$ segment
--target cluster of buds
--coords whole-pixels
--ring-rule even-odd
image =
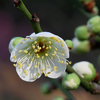
[[[98,13],[98,9],[96,5],[95,7],[95,0],[79,0],[79,2],[81,2],[86,12],[91,13],[95,15],[99,14]]]
[[[72,41],[73,41],[73,47],[72,52],[80,54],[89,52],[91,49],[95,49],[100,47],[99,45],[100,43],[100,35],[99,37],[100,33],[100,16],[96,16],[91,18],[87,21],[87,25],[83,25],[79,26],[75,29],[75,36]]]

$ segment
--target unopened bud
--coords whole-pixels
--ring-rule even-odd
[[[23,38],[21,37],[16,37],[12,38],[9,44],[9,52],[11,53],[14,48]]]
[[[94,79],[96,75],[96,71],[93,64],[89,62],[85,61],[83,61],[75,63],[72,67],[80,76],[90,82]]]
[[[80,80],[78,76],[74,73],[70,74],[69,74],[64,77],[62,81],[62,84],[64,88],[68,90],[72,90],[77,89],[80,83]]]

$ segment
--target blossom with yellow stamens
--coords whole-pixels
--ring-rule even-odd
[[[43,72],[46,77],[55,78],[57,78],[63,74],[65,72],[66,68],[66,58],[69,58],[69,50],[66,44],[63,39],[58,36],[53,34],[49,32],[41,32],[37,34],[34,34],[34,33],[29,36],[28,36],[20,41],[15,47],[11,53],[11,55],[10,59],[12,62],[16,62],[16,65],[14,64],[16,66],[16,70],[20,78],[25,81],[32,82],[39,78],[42,74]]]

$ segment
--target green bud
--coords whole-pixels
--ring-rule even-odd
[[[51,89],[52,85],[50,82],[45,82],[47,83],[43,83],[41,86],[41,91],[43,94],[47,94],[50,93],[52,88]]]
[[[100,22],[97,23],[92,25],[91,29],[92,33],[96,34],[100,34]]]
[[[80,76],[90,82],[94,79],[96,75],[96,71],[93,64],[86,61],[80,61],[82,62],[75,63],[72,67]]]
[[[9,44],[9,52],[11,53],[14,48],[23,38],[21,37],[16,37],[12,38]]]
[[[73,47],[72,52],[78,54],[82,54],[86,53],[90,51],[90,44],[88,40],[80,41],[75,37],[72,41],[73,41]]]
[[[75,30],[75,36],[80,40],[85,40],[89,38],[89,36],[87,28],[85,25],[84,25],[77,27]]]
[[[65,40],[65,42],[67,45],[70,51],[72,50],[73,46],[73,42],[70,40]]]
[[[99,11],[97,6],[94,6],[93,11],[95,12],[92,14],[97,15],[98,15]]]
[[[69,74],[64,77],[62,81],[62,84],[65,89],[70,90],[77,89],[80,83],[80,80],[78,76],[74,73],[70,74]]]
[[[89,20],[87,23],[87,27],[89,31],[90,31],[94,34],[98,34],[96,33],[100,30],[97,28],[99,28],[98,24],[99,25],[98,23],[100,22],[100,17],[98,16],[94,16],[96,17],[93,17],[90,19]],[[97,31],[95,30],[98,29]],[[94,26],[95,28],[93,28]],[[96,27],[95,26],[96,24]]]
[[[61,96],[56,96],[58,97],[53,98],[53,100],[68,100],[66,99],[65,98]]]

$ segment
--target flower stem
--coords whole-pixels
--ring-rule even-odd
[[[32,15],[28,10],[24,4],[22,0],[18,0],[19,2],[20,3],[16,2],[19,4],[15,4],[15,7],[20,11],[21,11],[28,21],[32,27],[35,33],[42,32],[42,30],[40,26],[39,21],[34,20],[35,16],[33,19],[32,16]],[[14,3],[16,3],[15,1]],[[37,16],[36,17],[37,19]]]
[[[53,83],[54,84],[65,94],[68,99],[69,100],[76,100],[72,94],[64,88],[62,86],[59,82],[59,81],[55,79],[51,79],[51,80]]]

